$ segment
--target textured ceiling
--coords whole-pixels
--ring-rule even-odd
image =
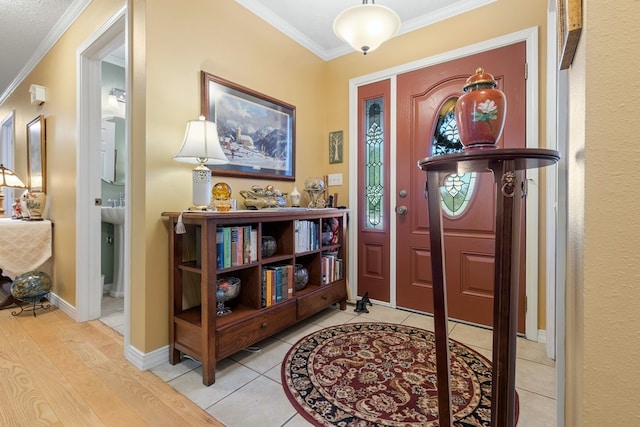
[[[9,85],[19,74],[57,23],[71,6],[74,0],[0,0],[0,94],[2,94]]]
[[[0,0],[0,104],[42,58],[91,0]],[[362,0],[234,0],[242,5],[323,59],[329,60],[353,51],[333,33],[333,19],[346,8],[361,4]],[[400,35],[493,2],[497,0],[377,0],[376,4],[388,6],[397,12],[402,22]],[[230,1],[226,0],[209,0],[214,1]]]

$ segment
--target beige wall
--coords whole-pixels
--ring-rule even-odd
[[[132,252],[132,283],[136,284],[132,301],[144,301],[144,308],[133,314],[132,343],[147,352],[168,343],[167,317],[167,228],[159,218],[162,211],[179,211],[189,206],[191,201],[191,184],[190,171],[193,166],[171,161],[182,143],[186,121],[197,118],[200,112],[200,70],[205,71],[296,106],[296,174],[300,188],[306,176],[326,174],[327,146],[325,127],[326,83],[324,78],[326,66],[323,61],[236,3],[228,0],[192,0],[187,3],[147,1],[145,16],[134,16],[134,25],[146,25],[145,44],[134,40],[133,54],[135,63],[146,67],[146,75],[135,82],[134,95],[145,94],[137,99],[146,99],[143,112],[136,109],[132,118],[135,127],[145,123],[143,130],[138,129],[134,138],[133,174],[135,195],[131,205],[134,211],[144,213],[136,216],[134,227],[142,233]],[[283,191],[291,191],[293,182],[245,180],[213,177],[214,181],[222,179],[230,184],[235,196],[241,198],[238,192],[254,184],[265,185],[270,182]]]
[[[189,0],[185,3],[150,0],[128,0],[130,16],[131,128],[131,186],[130,205],[132,210],[131,263],[132,345],[146,353],[167,344],[167,229],[159,217],[162,211],[183,209],[190,204],[190,166],[170,160],[180,146],[186,121],[197,117],[200,111],[200,69],[297,106],[296,172],[299,189],[307,176],[343,172],[344,184],[339,189],[341,204],[348,202],[348,146],[344,147],[344,164],[328,164],[327,141],[329,131],[344,130],[348,142],[348,83],[349,79],[531,27],[539,26],[540,118],[545,116],[545,41],[546,1],[527,2],[503,0],[435,25],[393,39],[366,57],[353,53],[329,62],[323,61],[236,3],[228,0]],[[75,64],[76,48],[118,9],[121,3],[113,0],[93,3],[19,89],[0,110],[1,117],[8,108],[16,108],[18,130],[38,111],[28,103],[27,85],[33,82],[49,87],[50,99],[39,111],[48,118],[51,131],[48,164],[49,194],[52,200],[51,218],[56,222],[55,292],[72,305],[75,301],[75,165],[76,145],[75,101],[76,87]],[[235,194],[257,182],[252,180],[221,178],[230,183]],[[284,191],[292,189],[291,182],[273,182]],[[545,139],[544,119],[540,119],[540,140]],[[543,287],[540,293],[540,308],[545,309]],[[543,235],[539,247],[545,247]]]
[[[347,189],[348,149],[343,165],[326,164],[326,135],[331,130],[348,130],[347,91],[348,79],[528,27],[540,25],[540,71],[544,70],[545,1],[531,2],[502,0],[473,12],[392,40],[365,58],[353,53],[326,64],[236,4],[227,0],[191,0],[178,6],[169,2],[135,1],[129,6],[132,14],[133,153],[132,194],[133,219],[132,230],[132,344],[146,353],[167,344],[167,231],[159,218],[161,211],[182,209],[190,201],[189,168],[170,160],[180,144],[185,122],[199,114],[199,70],[205,70],[298,106],[297,167],[299,183],[307,175],[343,172]],[[634,37],[637,0],[584,0],[585,28],[574,65],[570,71],[571,113],[569,213],[570,219],[567,278],[567,426],[625,425],[635,420],[631,400],[640,393],[640,377],[634,363],[640,347],[635,326],[640,298],[638,262],[632,255],[640,244],[637,200],[631,190],[639,153],[635,143],[640,111],[630,98],[640,90],[638,39]],[[52,219],[56,222],[54,291],[71,304],[75,301],[75,154],[77,145],[75,115],[75,49],[119,7],[119,1],[95,1],[30,76],[0,108],[0,118],[16,109],[17,173],[26,174],[24,125],[39,113],[48,118],[48,183]],[[28,84],[47,85],[49,101],[40,108],[28,103]],[[544,117],[545,73],[540,72],[540,118]],[[250,184],[244,180],[228,180],[236,192]],[[540,139],[545,140],[544,122],[541,118]]]
[[[632,100],[640,90],[640,40],[628,37],[637,29],[638,2],[633,0],[584,0],[584,29],[575,61],[569,72],[570,86],[570,149],[569,166],[570,236],[567,281],[567,426],[637,425],[640,419],[635,400],[640,392],[640,374],[636,362],[640,349],[638,330],[640,291],[640,265],[636,253],[640,240],[639,204],[633,179],[636,174],[640,153],[637,142],[640,123],[640,106]]]
[[[121,0],[101,0],[88,7],[71,27],[6,101],[0,107],[0,118],[4,118],[11,110],[15,110],[16,156],[16,171],[26,182],[27,172],[26,147],[26,124],[40,114],[44,115],[46,120],[47,189],[49,217],[54,223],[54,271],[52,291],[71,305],[75,305],[76,291],[75,275],[76,271],[75,259],[76,173],[77,124],[76,119],[76,49],[97,30],[98,26],[109,18],[125,3]],[[31,83],[47,87],[47,101],[41,106],[31,105],[29,90]]]

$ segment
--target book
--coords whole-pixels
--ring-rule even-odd
[[[293,297],[294,283],[293,285],[294,279],[293,265],[287,265],[286,268],[286,274],[285,272],[286,278],[287,294],[287,298],[289,298]]]
[[[223,230],[223,267],[228,268],[232,266],[231,259],[231,227],[224,227]]]
[[[273,303],[274,298],[275,298],[273,294],[273,271],[268,268],[265,268],[266,283],[265,285],[266,293],[265,297],[266,301],[266,307],[270,307]]]
[[[266,273],[267,269],[263,267],[262,269],[261,276],[261,307],[263,308],[267,307],[267,292],[266,288],[267,284]]]
[[[243,226],[243,240],[244,244],[243,249],[243,264],[247,264],[251,262],[251,258],[250,254],[251,250],[251,235],[252,229],[251,225]]]
[[[216,230],[216,260],[217,268],[220,269],[224,268],[224,245],[223,228],[219,226]]]
[[[257,255],[257,240],[258,233],[257,229],[251,229],[250,238],[250,262],[256,262],[258,258]]]
[[[231,266],[237,266],[238,264],[238,227],[232,226],[234,227],[230,227],[231,239]]]

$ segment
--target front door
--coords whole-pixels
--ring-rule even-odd
[[[522,148],[526,147],[525,132],[526,107],[525,42],[515,44],[399,75],[397,79],[397,118],[396,211],[397,306],[424,312],[433,312],[428,210],[424,194],[426,174],[417,167],[417,162],[426,157],[443,154],[461,149],[457,136],[454,109],[466,80],[479,66],[494,75],[507,99],[507,114],[503,135],[499,142],[501,148]],[[479,324],[492,326],[494,266],[495,200],[492,173],[461,173],[448,177],[441,193],[442,202],[448,305],[449,317]],[[518,332],[524,332],[525,320],[525,230],[523,213],[522,221]]]

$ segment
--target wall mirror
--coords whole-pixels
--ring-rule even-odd
[[[44,115],[40,115],[27,124],[27,147],[28,185],[31,192],[46,192],[46,168],[45,125]]]

